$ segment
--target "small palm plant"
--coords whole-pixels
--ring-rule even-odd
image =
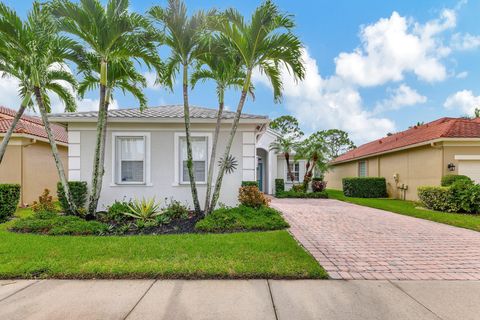
[[[135,200],[131,202],[128,206],[130,212],[124,212],[123,214],[144,222],[151,221],[156,220],[154,219],[162,213],[160,209],[160,203],[156,203],[155,198],[148,200],[142,197],[142,200],[135,199]]]

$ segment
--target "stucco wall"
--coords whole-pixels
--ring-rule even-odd
[[[446,142],[444,145],[444,158],[443,173],[444,175],[449,174],[458,174],[459,161],[455,159],[455,155],[480,155],[480,142],[472,143],[474,142],[460,142],[450,143]],[[448,163],[453,163],[456,167],[454,172],[449,171],[447,167]]]
[[[0,183],[17,183],[22,185],[22,191],[20,204],[30,204],[38,198],[45,188],[49,189],[52,195],[56,196],[56,186],[58,179],[58,175],[54,160],[51,151],[50,145],[46,142],[38,140],[33,144],[33,140],[24,138],[12,138],[6,151],[4,159],[0,167]],[[67,147],[58,145],[59,152],[62,158],[65,170],[68,170],[67,155]]]
[[[150,124],[126,124],[110,123],[107,132],[105,167],[101,197],[98,210],[102,210],[108,205],[117,200],[147,197],[154,197],[162,202],[165,198],[173,198],[192,206],[191,190],[189,184],[176,184],[175,179],[174,150],[175,132],[184,133],[184,124],[170,124],[166,123]],[[117,185],[113,183],[112,142],[112,134],[116,132],[149,132],[151,142],[150,171],[151,185]],[[225,175],[219,202],[232,206],[237,203],[238,189],[245,174],[242,170],[243,166],[245,150],[243,142],[244,141],[243,132],[249,132],[254,133],[256,125],[244,125],[240,124],[232,146],[231,153],[236,159],[238,163],[237,169],[231,174]],[[96,134],[94,124],[69,124],[69,132],[80,132],[79,169],[79,179],[90,183]],[[217,162],[219,157],[219,153],[223,152],[229,132],[230,125],[225,125],[221,130],[218,147]],[[213,125],[197,124],[191,124],[191,131],[201,133],[214,133]],[[199,183],[197,186],[201,205],[204,206],[205,185]],[[254,172],[254,165],[250,165],[252,169]]]
[[[378,176],[385,177],[387,182],[387,191],[390,197],[399,198],[404,198],[403,191],[397,188],[403,184],[407,185],[408,189],[405,193],[406,200],[418,200],[417,187],[425,185],[439,185],[442,176],[443,152],[441,148],[436,148],[429,146],[424,146],[364,159],[361,160],[367,160],[367,175],[373,177]],[[344,177],[354,176],[358,176],[358,161],[354,161],[333,166],[327,174],[325,179],[328,181],[328,188],[337,189],[342,189],[341,179]],[[393,177],[397,173],[399,179],[398,184]]]

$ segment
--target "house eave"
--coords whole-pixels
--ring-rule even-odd
[[[183,123],[185,119],[181,118],[108,118],[108,123]],[[66,124],[71,123],[96,123],[98,118],[74,118],[52,117],[48,117],[51,122]],[[258,119],[240,119],[239,124],[268,124],[270,120],[267,118],[260,118]],[[217,119],[201,119],[191,118],[190,121],[192,123],[198,123],[202,124],[209,123],[215,124]],[[223,119],[221,123],[233,123],[233,119]]]

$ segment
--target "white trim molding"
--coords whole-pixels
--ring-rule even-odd
[[[81,144],[80,146],[81,140],[81,135],[80,131],[68,131],[68,181],[81,181]]]
[[[136,186],[152,186],[151,177],[151,137],[150,132],[128,131],[124,131],[120,132],[114,131],[111,136],[112,138],[111,142],[112,148],[112,152],[111,156],[112,160],[111,181],[111,186],[125,186],[129,187]],[[116,138],[119,137],[144,137],[145,141],[145,181],[142,183],[133,182],[125,183],[119,183],[116,178],[117,178],[118,167],[117,165]]]
[[[456,160],[480,160],[480,155],[455,155],[454,158]]]
[[[256,145],[255,132],[242,132],[242,181],[256,181]]]
[[[180,147],[179,149],[180,138],[186,136],[186,132],[175,132],[174,135],[174,180],[171,186],[190,186],[190,182],[180,182],[180,166],[179,162],[180,156]],[[207,137],[207,162],[206,166],[207,170],[208,170],[209,166],[209,162],[211,157],[212,143],[212,132],[190,132],[191,137]],[[197,185],[206,185],[206,182],[196,182]],[[206,170],[206,175],[208,175],[208,171]]]

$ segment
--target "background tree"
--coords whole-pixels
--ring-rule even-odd
[[[480,118],[480,108],[476,107],[474,110],[474,118]]]
[[[357,147],[349,137],[348,133],[342,130],[336,129],[330,129],[328,130],[323,130],[318,133],[322,138],[324,142],[325,148],[325,157],[327,161],[331,161],[339,156],[344,153]]]
[[[143,62],[148,67],[154,67],[159,71],[161,67],[160,61],[157,51],[156,43],[160,41],[162,36],[161,32],[153,32],[150,21],[140,14],[129,11],[129,0],[109,0],[104,7],[99,0],[83,0],[77,3],[66,0],[54,0],[52,6],[60,23],[62,30],[73,35],[75,39],[79,39],[87,52],[96,56],[99,66],[95,67],[94,71],[99,70],[99,90],[100,94],[95,151],[92,174],[91,189],[88,207],[89,214],[95,214],[100,196],[104,171],[104,167],[107,120],[111,94],[107,92],[108,82],[108,70],[111,63],[120,63],[117,61],[134,59],[138,62]]]
[[[292,167],[290,163],[290,156],[295,150],[298,146],[301,138],[303,137],[304,133],[300,130],[298,121],[295,117],[288,115],[283,116],[279,117],[270,122],[269,127],[279,134],[276,138],[276,140],[270,144],[270,150],[274,150],[278,154],[282,154],[285,159],[287,167],[287,173],[288,177],[291,181],[293,185],[295,181],[295,176],[292,172]]]
[[[218,103],[218,107],[215,130],[213,138],[212,147],[208,170],[205,203],[205,207],[204,211],[208,214],[210,212],[209,207],[211,199],[212,183],[215,166],[217,147],[225,101],[225,91],[230,88],[237,89],[241,89],[243,84],[243,80],[246,76],[244,71],[241,67],[241,57],[234,55],[237,53],[228,48],[228,43],[220,43],[221,39],[211,39],[215,41],[207,39],[200,50],[201,54],[199,54],[197,60],[198,62],[194,71],[191,76],[192,89],[200,81],[204,82],[210,80],[215,81]],[[254,97],[254,89],[252,84],[249,91],[253,99]]]
[[[281,101],[283,86],[281,78],[283,70],[288,70],[295,80],[304,79],[305,69],[302,58],[302,44],[298,37],[291,32],[294,22],[291,16],[280,12],[277,6],[271,1],[267,0],[256,9],[247,23],[244,18],[237,9],[227,9],[217,20],[213,26],[216,36],[226,39],[242,58],[242,64],[246,75],[244,80],[240,97],[231,129],[222,158],[226,160],[229,156],[232,144],[250,86],[253,70],[257,69],[267,77],[272,85],[275,102]],[[221,165],[217,178],[210,207],[210,211],[216,207],[226,167],[226,162]]]
[[[76,208],[72,200],[64,169],[49,122],[47,115],[50,110],[50,93],[55,93],[64,104],[66,111],[75,111],[76,105],[72,90],[76,88],[76,80],[72,74],[65,65],[65,60],[75,60],[75,45],[73,41],[58,34],[58,30],[49,9],[34,1],[33,6],[25,22],[12,10],[0,2],[0,39],[2,43],[0,51],[0,71],[19,80],[19,89],[20,95],[23,99],[21,106],[9,131],[12,132],[19,118],[27,106],[32,106],[31,96],[34,95],[52,151],[59,177],[71,212],[75,212]],[[7,138],[1,144],[8,144]]]

